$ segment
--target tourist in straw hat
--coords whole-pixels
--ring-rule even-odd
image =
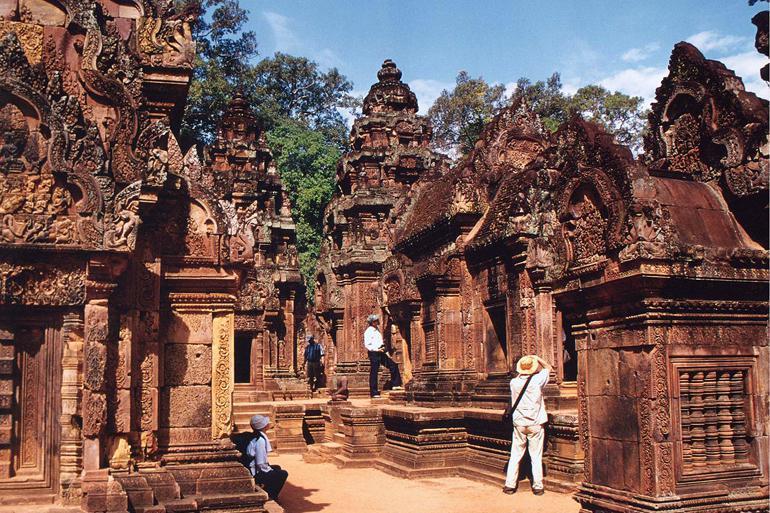
[[[256,435],[249,444],[247,448],[247,454],[250,458],[249,466],[251,473],[255,480],[265,491],[271,500],[275,500],[278,496],[288,476],[288,472],[282,469],[277,465],[270,465],[268,461],[267,454],[272,451],[271,445],[265,433],[271,423],[269,417],[261,415],[254,415],[250,420],[250,424],[252,429]]]
[[[399,390],[403,389],[400,373],[397,363],[392,360],[387,353],[382,335],[379,330],[379,316],[373,314],[368,316],[367,321],[369,325],[364,334],[364,345],[368,352],[370,363],[370,396],[374,398],[380,397],[378,389],[378,374],[380,365],[384,365],[390,372],[390,384],[393,390]]]
[[[543,479],[542,458],[544,434],[544,425],[547,421],[547,414],[543,398],[543,390],[549,379],[550,365],[537,355],[526,355],[519,359],[516,366],[517,376],[510,381],[513,431],[511,453],[503,492],[507,494],[515,493],[518,481],[519,464],[528,445],[532,471],[532,490],[535,495],[544,494]]]

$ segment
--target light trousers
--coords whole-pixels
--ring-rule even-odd
[[[513,430],[511,452],[505,483],[505,487],[514,488],[517,486],[520,461],[528,447],[531,464],[533,481],[532,486],[533,489],[543,489],[543,476],[542,459],[544,436],[544,429],[542,425],[534,425],[532,426],[514,426]]]

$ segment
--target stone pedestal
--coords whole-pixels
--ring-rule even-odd
[[[466,406],[470,404],[472,395],[477,382],[477,373],[473,371],[461,370],[446,370],[432,369],[428,366],[424,366],[419,370],[415,371],[413,379],[406,386],[406,396],[408,401],[421,405],[432,406]]]
[[[85,512],[104,513],[128,513],[128,497],[120,483],[111,476],[108,469],[86,471],[83,476],[81,486],[82,490],[81,507]]]
[[[303,427],[305,412],[305,406],[300,404],[275,404],[272,408],[272,420],[275,434],[274,439],[273,448],[280,453],[301,453],[305,451],[307,446],[303,432]]]
[[[579,433],[578,414],[576,410],[572,411],[568,410],[561,411],[557,410],[549,413],[549,421],[546,427],[547,445],[544,450],[544,466],[547,470],[544,480],[548,490],[567,492],[574,492],[583,479],[584,454],[579,439]]]
[[[405,478],[441,477],[455,475],[465,462],[467,443],[467,433],[463,423],[463,415],[456,410],[441,408],[442,409],[412,411],[385,407],[382,411],[386,441],[377,467],[389,473]]]

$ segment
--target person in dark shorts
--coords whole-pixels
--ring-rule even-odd
[[[303,366],[307,372],[308,384],[312,393],[317,390],[322,379],[322,372],[324,353],[323,347],[316,342],[313,335],[307,335],[307,345],[305,349]]]

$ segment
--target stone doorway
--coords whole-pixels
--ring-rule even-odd
[[[0,338],[0,504],[15,500],[11,495],[23,495],[26,502],[46,501],[49,495],[56,494],[58,485],[59,445],[60,435],[58,421],[61,409],[61,345],[60,326],[50,321],[60,316],[49,314],[29,318],[18,316],[1,319]]]
[[[253,337],[250,333],[236,332],[234,346],[234,379],[236,384],[247,384],[252,383],[252,341]]]
[[[508,375],[509,371],[508,362],[508,352],[506,314],[506,310],[504,301],[496,301],[485,304],[485,346],[486,364],[489,374],[500,375]]]

